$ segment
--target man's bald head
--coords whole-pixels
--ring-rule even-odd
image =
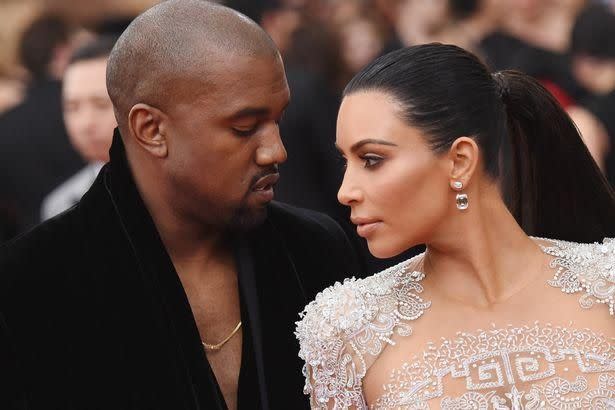
[[[185,101],[189,98],[195,98],[194,81],[214,83],[216,74],[225,69],[220,63],[230,56],[278,56],[277,48],[270,38],[256,23],[232,9],[203,0],[168,0],[150,9],[136,18],[118,40],[109,58],[107,73],[107,88],[113,104],[120,129],[124,131],[131,108],[138,103],[143,103],[165,110],[165,105]]]

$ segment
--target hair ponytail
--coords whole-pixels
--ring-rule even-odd
[[[615,195],[593,160],[573,123],[549,92],[534,79],[520,72],[506,71],[491,75],[485,65],[474,55],[456,46],[433,43],[400,49],[376,59],[353,78],[344,91],[344,95],[363,90],[379,90],[390,93],[400,103],[402,115],[408,124],[421,129],[433,152],[446,152],[459,136],[472,136],[481,149],[485,172],[496,181],[501,183],[504,200],[522,228],[530,235],[580,242],[600,241],[607,236],[615,236]]]
[[[500,96],[505,106],[509,142],[502,145],[505,152],[510,149],[510,161],[504,162],[501,176],[504,198],[512,213],[526,233],[531,235],[583,242],[601,241],[606,236],[615,236],[615,194],[588,151],[574,123],[551,94],[532,77],[516,71],[504,71],[494,74]]]

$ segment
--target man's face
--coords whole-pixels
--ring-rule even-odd
[[[289,101],[289,91],[280,57],[244,57],[227,55],[215,57],[218,61],[209,61],[209,67],[216,67],[215,71],[206,73],[206,82],[195,81],[194,88],[198,97],[182,103],[175,103],[167,110],[168,120],[164,130],[168,144],[167,172],[174,196],[177,200],[176,209],[203,224],[220,227],[245,228],[253,226],[263,221],[266,214],[266,206],[273,198],[273,187],[277,179],[277,165],[286,160],[286,152],[280,137],[278,123]]]
[[[64,118],[68,134],[73,145],[86,161],[100,161],[107,162],[109,158],[108,153],[116,123],[112,105],[106,89],[105,80],[105,73],[107,62],[107,57],[95,59],[80,61],[70,65],[65,73],[63,81],[63,106]]]

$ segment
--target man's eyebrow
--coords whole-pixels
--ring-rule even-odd
[[[236,119],[247,117],[260,117],[269,115],[270,111],[268,108],[262,107],[248,107],[250,108],[245,108],[233,114],[231,118]]]
[[[241,110],[233,114],[231,118],[238,119],[248,117],[261,117],[268,116],[271,112],[269,108],[265,107],[249,107]],[[290,104],[290,101],[288,101],[283,108],[282,111],[283,113],[287,109]]]
[[[351,146],[350,151],[354,153],[355,152],[360,148],[368,144],[373,144],[397,147],[398,145],[392,142],[380,139],[368,138],[369,139],[364,139],[360,141],[359,141]],[[343,151],[336,143],[335,145],[336,149],[342,153],[343,153]]]

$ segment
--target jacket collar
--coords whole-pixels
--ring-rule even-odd
[[[284,239],[276,228],[277,207],[274,203],[269,208],[268,217],[262,226],[236,240],[236,255],[240,289],[247,311],[246,316],[250,322],[262,407],[296,397],[299,392],[287,391],[288,396],[273,393],[277,386],[287,385],[287,372],[299,372],[286,367],[297,357],[292,330],[299,311],[307,302],[292,256],[286,249]],[[178,276],[133,178],[119,131],[116,128],[110,153],[110,163],[105,166],[102,173],[104,187],[140,267],[143,281],[151,286],[151,291],[159,300],[161,308],[160,314],[168,318],[166,331],[178,347],[178,358],[186,372],[184,376],[190,379],[195,388],[196,401],[211,400],[215,397],[222,397],[216,383],[210,383],[206,379],[215,380],[200,344],[200,337],[189,303]]]
[[[175,346],[174,351],[177,363],[177,379],[182,380],[186,390],[185,397],[192,397],[191,401],[197,409],[200,402],[214,403],[222,396],[216,383],[211,383],[215,378],[203,352],[197,327],[186,295],[178,275],[151,216],[138,190],[127,159],[125,149],[119,132],[116,128],[110,152],[110,161],[103,169],[101,176],[104,189],[113,206],[115,215],[120,222],[124,235],[130,245],[132,253],[139,267],[139,274],[148,294],[152,296],[154,313],[159,318],[161,338],[167,338],[169,346]],[[225,408],[222,402],[219,408]]]

